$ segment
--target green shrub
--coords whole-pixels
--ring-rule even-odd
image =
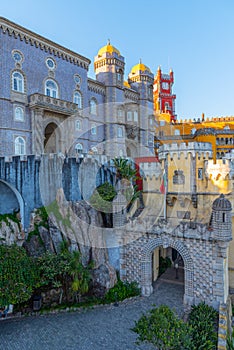
[[[157,308],[153,309],[146,314],[141,317],[135,324],[135,326],[132,330],[138,334],[138,338],[137,343],[143,342],[147,342],[151,343],[161,350],[195,350],[192,343],[189,333],[189,330],[187,325],[175,315],[175,314],[167,305],[162,305]]]
[[[161,256],[160,255],[159,262],[159,276],[163,274],[167,269],[167,268],[171,267],[172,263],[169,257],[164,258]]]
[[[207,305],[203,302],[196,306],[193,306],[189,315],[188,324],[191,326],[192,330],[191,336],[194,344],[196,345],[196,349],[199,350],[205,349],[206,350],[216,349],[218,336],[217,335],[217,330],[218,312],[212,307]]]
[[[34,287],[38,279],[37,270],[33,259],[27,256],[26,252],[24,248],[13,245],[12,246],[0,245],[0,305],[4,306],[4,305],[21,303],[28,300],[32,295]]]
[[[140,295],[140,289],[137,284],[136,282],[124,282],[120,280],[119,279],[115,286],[108,291],[105,296],[106,301],[111,302],[117,301],[121,301],[127,298],[135,296]]]
[[[227,350],[234,350],[234,330],[233,330],[231,335],[229,334],[227,338]]]
[[[202,303],[197,306],[193,306],[190,314],[188,324],[179,319],[169,307],[164,305],[153,309],[143,316],[135,323],[135,327],[133,329],[138,335],[137,343],[145,341],[151,343],[161,350],[212,350],[217,348],[217,327],[218,313],[211,307],[203,303]]]

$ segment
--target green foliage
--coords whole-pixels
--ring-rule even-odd
[[[217,311],[212,308],[213,307],[207,305],[203,302],[196,306],[192,306],[192,309],[190,313],[188,322],[192,329],[192,334],[191,334],[193,342],[196,346],[196,349],[199,350],[205,349],[206,350],[216,349],[217,343],[217,332],[216,330],[218,315]]]
[[[171,267],[172,263],[169,257],[164,258],[161,256],[160,255],[159,262],[159,276],[163,274],[167,269],[167,268]]]
[[[231,335],[229,334],[227,338],[227,350],[234,350],[234,330],[233,330]]]
[[[61,287],[66,297],[69,292],[69,288],[80,299],[81,295],[87,293],[89,287],[90,275],[90,271],[91,265],[84,267],[81,261],[81,257],[79,252],[77,251],[70,252],[68,249],[68,245],[65,240],[61,245],[61,249],[59,254],[55,254],[47,252],[43,255],[37,259],[37,264],[40,278],[40,282],[36,287],[47,286],[58,288]]]
[[[131,163],[130,165],[128,159],[126,159],[119,157],[121,158],[116,158],[112,161],[114,161],[114,166],[116,167],[117,171],[117,175],[119,178],[123,178],[134,181],[136,180],[136,173],[137,173],[136,169],[132,168],[132,167]]]
[[[175,315],[173,311],[171,311],[169,307],[165,305],[161,305],[160,307],[152,309],[151,311],[141,317],[135,324],[133,331],[138,334],[138,343],[146,341],[151,343],[161,350],[195,350],[192,344],[189,334],[187,325]]]
[[[197,306],[193,306],[189,316],[189,320],[187,324],[181,320],[170,310],[168,306],[162,305],[160,307],[152,309],[151,311],[144,315],[135,323],[135,327],[133,329],[138,335],[138,342],[146,341],[151,343],[161,350],[181,350],[185,349],[190,350],[212,350],[217,348],[217,336],[216,325],[218,314],[213,308],[203,303],[202,303]]]
[[[8,227],[12,226],[11,225],[10,221],[12,221],[16,223],[17,223],[17,224],[20,229],[20,222],[17,216],[18,213],[16,212],[13,213],[1,214],[0,215],[0,229],[2,226],[2,222],[5,222]]]
[[[128,282],[124,282],[120,280],[119,279],[115,286],[108,291],[105,296],[105,298],[108,302],[121,301],[127,298],[135,296],[140,295],[140,289],[135,281],[130,283]]]
[[[33,292],[33,289],[38,279],[37,270],[33,259],[27,256],[25,249],[21,247],[14,245],[10,246],[0,245],[0,305],[17,304],[28,300],[31,296]]]
[[[42,226],[46,228],[48,228],[48,215],[47,211],[45,207],[41,207],[36,210],[36,215],[41,219],[40,221],[35,223],[34,226],[34,230],[33,230],[28,233],[27,242],[31,242],[30,241],[33,236],[37,236],[39,240],[39,242],[43,247],[43,242],[40,236],[39,229],[40,226]]]
[[[111,213],[112,211],[112,203],[111,203],[116,195],[116,192],[113,186],[107,182],[105,182],[105,183],[98,187],[96,189],[90,199],[90,203],[96,210],[107,213]]]

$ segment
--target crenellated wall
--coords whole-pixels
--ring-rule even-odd
[[[29,224],[30,213],[36,208],[50,204],[56,199],[58,189],[63,188],[64,193],[67,201],[78,201],[82,199],[88,200],[96,187],[107,181],[113,183],[115,176],[115,170],[112,166],[107,167],[107,158],[104,156],[89,156],[85,157],[82,155],[76,158],[66,158],[62,155],[50,154],[51,155],[36,156],[32,155],[26,156],[4,157],[0,158],[0,181],[1,199],[2,199],[0,208],[2,213],[12,212],[20,210],[23,227],[27,228]]]

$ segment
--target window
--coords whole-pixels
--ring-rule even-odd
[[[17,107],[19,106],[15,107],[14,116],[15,120],[20,121],[24,121],[24,111],[22,107]]]
[[[191,134],[194,135],[196,131],[196,128],[192,128],[191,130]]]
[[[170,110],[170,107],[168,102],[165,102],[165,109],[166,111]]]
[[[121,148],[119,151],[119,156],[122,157],[123,157],[123,150]]]
[[[24,78],[22,74],[20,72],[16,71],[12,74],[12,88],[14,91],[23,92],[24,92]]]
[[[117,112],[118,117],[122,117],[123,115],[123,110],[122,109],[118,109]]]
[[[135,111],[134,110],[133,115],[134,122],[138,122],[138,113],[139,112]]]
[[[78,108],[82,108],[82,100],[81,93],[77,91],[75,93],[74,91],[73,102],[76,103],[78,106]]]
[[[76,120],[75,126],[76,130],[81,130],[82,128],[81,121],[80,120]]]
[[[222,221],[223,223],[226,222],[226,215],[225,214],[227,213],[222,213]]]
[[[46,64],[47,66],[50,70],[54,70],[56,68],[55,61],[51,58],[47,58],[46,60]]]
[[[56,83],[52,80],[47,80],[45,84],[45,93],[46,95],[54,98],[58,98],[58,87]]]
[[[127,114],[127,121],[132,121],[132,111],[128,111]]]
[[[179,129],[175,129],[174,134],[174,135],[178,135],[176,136],[180,135],[180,130]]]
[[[15,142],[15,154],[18,155],[24,155],[26,152],[26,146],[24,138],[20,137],[16,137]]]
[[[122,77],[121,73],[117,73],[117,80],[120,81],[121,81],[121,77]]]
[[[91,126],[91,133],[92,135],[96,135],[97,129],[96,131],[96,126],[97,125],[93,124]]]
[[[121,138],[123,137],[123,128],[122,127],[118,127],[117,134],[118,137]]]
[[[21,52],[16,50],[15,50],[12,52],[12,56],[15,62],[20,63],[23,61],[23,56]]]
[[[90,113],[96,115],[97,115],[97,104],[96,100],[92,98],[90,101]]]
[[[83,149],[83,147],[81,143],[77,143],[79,144],[76,144],[75,149],[77,153],[82,153]]]
[[[202,168],[198,168],[198,179],[201,180],[203,179],[203,169]]]
[[[77,74],[74,75],[74,80],[76,84],[80,84],[81,83],[81,79],[79,75]]]
[[[160,120],[160,126],[165,126],[165,120]]]

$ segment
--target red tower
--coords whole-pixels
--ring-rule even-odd
[[[175,121],[176,119],[175,108],[175,103],[176,95],[172,93],[172,86],[174,82],[174,77],[173,72],[174,71],[170,70],[169,74],[162,74],[161,69],[159,66],[154,82],[154,108],[156,113],[169,113],[171,117],[171,121]]]

